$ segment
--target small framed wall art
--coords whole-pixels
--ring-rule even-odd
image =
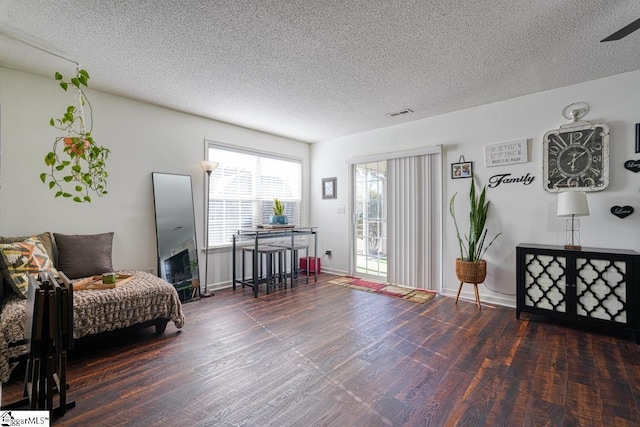
[[[332,177],[330,178],[322,178],[322,199],[333,199],[337,198],[337,177]]]
[[[451,163],[451,178],[454,179],[465,178],[469,178],[473,177],[473,169],[472,162],[465,161],[464,156],[460,156],[459,163]]]

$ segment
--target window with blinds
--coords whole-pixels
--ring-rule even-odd
[[[254,228],[259,225],[269,223],[269,218],[273,213],[273,199],[278,198],[284,205],[289,224],[300,225],[302,184],[302,161],[259,152],[255,152],[209,143],[207,153],[207,159],[219,163],[218,168],[211,173],[208,198],[209,208],[208,226],[209,236],[209,246],[219,246],[231,243],[233,234],[242,228]]]

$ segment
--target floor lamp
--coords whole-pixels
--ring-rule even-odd
[[[204,278],[205,286],[204,293],[201,292],[201,297],[209,297],[214,295],[214,292],[209,293],[207,292],[208,280],[208,247],[209,229],[208,225],[209,215],[209,193],[211,173],[217,168],[219,164],[213,161],[203,160],[201,164],[202,169],[206,172],[207,176],[206,183],[205,204],[206,206],[205,210],[204,223],[205,243],[204,247],[205,263],[205,274]]]

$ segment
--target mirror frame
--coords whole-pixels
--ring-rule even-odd
[[[195,209],[193,195],[192,177],[188,175],[157,172],[152,172],[152,179],[156,233],[157,263],[157,276],[172,284],[177,290],[182,302],[190,301],[200,297],[200,271],[197,240],[197,233],[195,219]],[[190,265],[196,259],[196,275],[192,272],[193,266],[189,265],[190,278],[182,277],[177,281],[168,277],[165,271],[165,263],[172,257],[177,257],[185,251],[191,250],[191,244],[186,242],[190,241],[191,234],[184,234],[173,239],[179,245],[168,248],[161,247],[162,241],[166,240],[166,236],[160,235],[172,230],[180,231],[189,220],[185,220],[185,216],[190,217],[190,224],[185,225],[188,232],[191,225],[193,231],[192,237],[193,245],[193,258],[188,251],[188,261]],[[163,217],[164,202],[160,186],[162,178],[171,178],[169,177],[181,178],[175,187],[182,191],[188,189],[187,193],[181,195],[181,199],[190,201],[190,213],[184,212],[180,213],[178,208],[175,217],[167,222],[167,218]],[[162,259],[164,254],[171,254],[170,258]],[[168,194],[177,194],[177,191],[169,191]],[[191,288],[185,286],[191,281]],[[180,271],[181,275],[188,274],[184,271]],[[176,259],[175,263],[181,263],[180,259]],[[180,220],[185,221],[180,224]],[[170,224],[168,228],[166,224]]]

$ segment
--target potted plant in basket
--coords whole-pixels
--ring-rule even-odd
[[[471,283],[475,284],[482,283],[486,277],[486,261],[482,258],[484,254],[501,233],[496,234],[490,242],[485,245],[487,235],[488,231],[485,226],[488,214],[488,210],[490,202],[486,199],[486,185],[482,190],[479,196],[477,195],[473,179],[472,178],[469,196],[470,206],[469,218],[470,224],[469,233],[462,237],[457,222],[455,212],[455,200],[457,193],[453,195],[450,201],[450,213],[453,219],[455,227],[460,250],[460,257],[456,259],[456,275],[461,282]]]
[[[270,224],[274,225],[277,224],[286,225],[288,222],[287,216],[284,213],[285,205],[278,199],[274,197],[273,208],[273,215],[270,216]]]

